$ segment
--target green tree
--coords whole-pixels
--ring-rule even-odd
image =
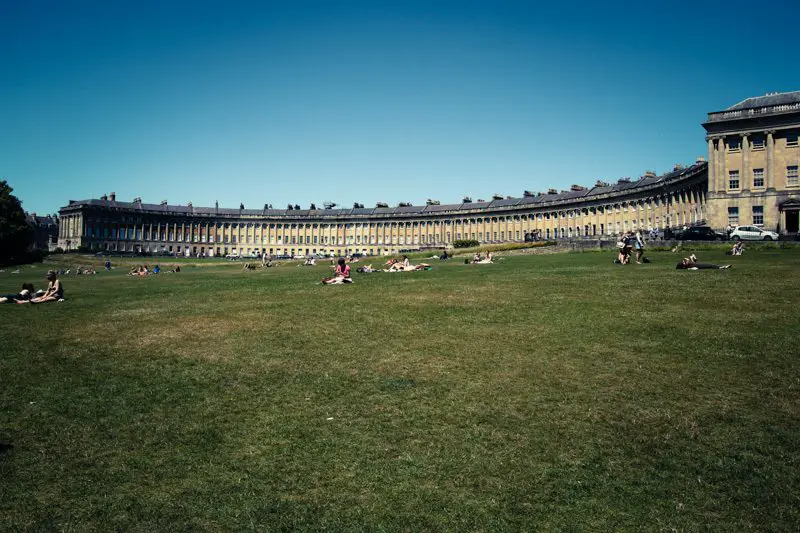
[[[9,186],[5,180],[0,180],[0,264],[12,264],[16,262],[23,262],[27,255],[27,251],[32,235],[32,229],[27,222],[26,217],[19,200],[12,193],[13,189]]]

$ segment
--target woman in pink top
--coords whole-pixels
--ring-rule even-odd
[[[352,280],[350,276],[350,266],[346,264],[345,258],[340,258],[336,267],[333,277],[323,279],[322,284],[331,284],[352,283]]]

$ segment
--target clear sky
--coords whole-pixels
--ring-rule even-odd
[[[424,203],[427,197],[454,204],[467,194],[475,200],[495,194],[520,196],[524,190],[544,190],[669,170],[677,163],[689,164],[707,151],[701,124],[707,112],[720,110],[750,96],[800,89],[799,2],[575,2],[435,1],[372,1],[354,2],[153,0],[85,1],[0,0],[0,177],[8,181],[29,212],[52,213],[72,199],[94,198],[115,191],[118,199],[210,206],[261,208],[332,201],[349,208],[356,201],[371,207],[376,201]]]

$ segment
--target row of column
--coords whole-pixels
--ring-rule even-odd
[[[326,224],[314,223],[261,223],[220,226],[213,222],[151,222],[135,224],[119,222],[85,222],[80,232],[80,215],[62,216],[61,238],[82,236],[94,240],[123,240],[127,241],[202,244],[262,248],[269,245],[290,246],[294,245],[339,246],[370,245],[374,246],[441,245],[459,239],[474,239],[484,242],[510,242],[523,240],[525,233],[536,231],[550,237],[607,235],[637,228],[661,228],[692,223],[704,218],[705,193],[697,187],[682,191],[655,196],[645,200],[632,200],[592,206],[508,215],[473,217],[454,217],[445,219],[379,222],[358,222]]]
[[[708,179],[709,185],[709,192],[725,192],[728,188],[728,172],[726,156],[728,144],[726,136],[708,138],[709,162]],[[752,133],[747,132],[737,135],[741,140],[740,148],[742,156],[742,162],[741,167],[733,170],[740,170],[740,179],[744,183],[749,183],[751,168],[750,158],[752,144],[749,138]],[[768,130],[764,132],[766,139],[766,166],[764,176],[764,188],[774,187],[774,130]]]

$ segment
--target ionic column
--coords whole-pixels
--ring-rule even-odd
[[[751,187],[749,185],[752,181],[750,173],[749,164],[750,152],[749,133],[742,133],[742,169],[740,177],[740,190]],[[744,184],[748,184],[746,188]]]
[[[765,188],[774,187],[774,180],[773,176],[774,168],[774,136],[773,138],[774,130],[766,131],[767,137],[767,160],[765,180]]]
[[[708,138],[708,173],[710,188],[714,189],[716,181],[716,170],[717,166],[716,162],[717,152],[716,154],[715,140],[712,138]]]
[[[716,192],[722,193],[726,192],[728,187],[728,180],[726,164],[726,148],[724,137],[719,140],[719,166],[718,170],[719,182],[719,187]]]

